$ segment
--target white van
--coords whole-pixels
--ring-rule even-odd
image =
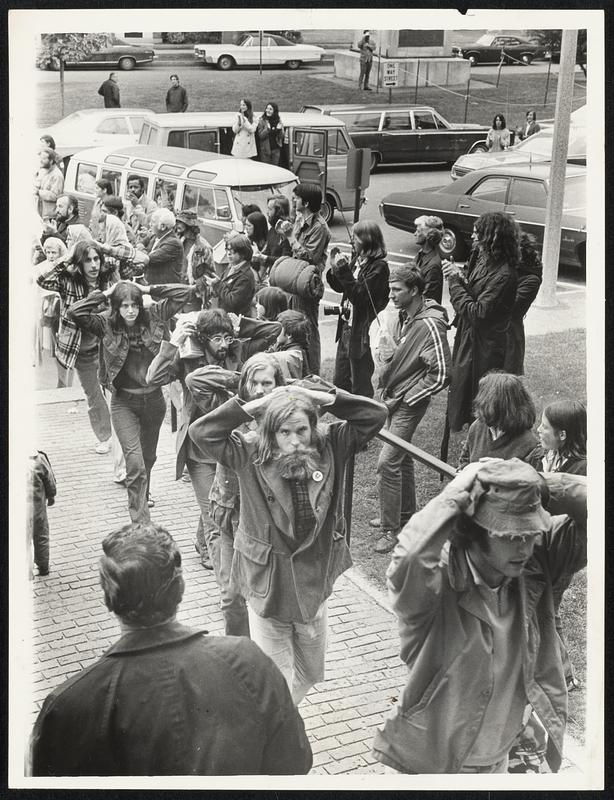
[[[279,165],[290,170],[303,182],[321,183],[323,192],[323,204],[320,212],[327,223],[331,221],[335,210],[348,211],[354,208],[355,192],[346,187],[348,152],[354,148],[343,121],[318,113],[284,113],[280,116],[286,132]],[[233,142],[232,125],[236,122],[237,112],[189,112],[177,113],[153,114],[144,120],[138,144],[153,146],[169,146],[196,149],[217,153],[230,154]],[[259,119],[261,113],[254,113],[254,120]]]
[[[299,182],[294,174],[283,168],[246,159],[176,147],[155,147],[134,145],[122,148],[97,148],[80,151],[72,157],[66,173],[64,191],[78,197],[80,219],[87,225],[95,199],[95,183],[99,178],[111,181],[115,194],[127,202],[127,183],[130,178],[137,177],[143,181],[146,195],[162,207],[181,210],[193,210],[197,214],[202,234],[212,246],[222,242],[224,234],[232,228],[242,230],[241,209],[244,204],[255,203],[265,212],[268,199],[275,194],[284,194],[291,202],[293,189]]]

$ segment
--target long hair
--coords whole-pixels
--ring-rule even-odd
[[[273,113],[270,118],[263,112],[263,118],[270,122],[271,127],[275,127],[280,121],[279,111],[279,107],[277,103],[273,102],[268,102],[265,107],[265,111],[266,113],[266,106],[270,105],[273,109]]]
[[[496,130],[495,124],[498,119],[501,120],[502,125],[502,129],[506,129],[506,122],[505,118],[503,114],[498,113],[494,116],[492,124],[492,128]]]
[[[542,270],[542,264],[535,236],[525,232],[521,232],[519,243],[520,251],[520,262],[518,266],[519,273],[527,271],[531,273]]]
[[[242,261],[245,261],[251,263],[253,252],[252,244],[249,238],[244,234],[236,232],[226,240],[226,249],[231,250],[239,255]]]
[[[245,219],[253,226],[254,230],[253,235],[249,240],[255,243],[260,247],[260,245],[264,245],[266,242],[268,230],[268,225],[266,217],[262,212],[251,212]]]
[[[246,98],[242,98],[242,102],[247,106],[247,110],[245,114],[245,116],[251,124],[253,121],[253,115],[252,102]]]
[[[386,257],[386,250],[382,231],[380,227],[377,223],[366,220],[361,220],[356,223],[353,228],[353,235],[357,237],[362,242],[364,255],[374,259]]]
[[[134,325],[140,325],[144,324],[146,312],[144,308],[142,291],[138,285],[128,281],[122,280],[116,284],[110,296],[111,313],[109,318],[111,326],[114,330],[120,330],[126,327],[120,312],[121,303],[125,300],[136,302],[139,307],[139,312]]]
[[[243,400],[248,401],[250,398],[249,386],[253,379],[254,373],[267,369],[272,369],[276,387],[285,385],[285,380],[278,362],[271,354],[260,352],[251,356],[245,363],[242,368],[238,389],[238,396]]]
[[[587,413],[586,406],[579,401],[571,400],[560,400],[547,405],[542,412],[552,427],[557,431],[566,431],[566,438],[559,449],[559,454],[563,457],[586,458],[587,442]]]
[[[515,268],[520,260],[520,248],[519,244],[520,230],[516,221],[508,214],[501,212],[486,212],[479,217],[475,223],[475,228],[480,249],[485,256],[497,265],[506,263]]]
[[[153,523],[132,523],[112,532],[102,541],[103,554],[99,563],[100,583],[102,587],[107,608],[129,624],[141,627],[156,625],[170,618],[175,614],[184,592],[184,582],[181,565],[181,555],[169,532],[160,525]]]
[[[297,388],[289,388],[287,392],[271,398],[267,406],[259,427],[260,436],[257,451],[257,464],[264,464],[272,460],[277,450],[275,436],[284,422],[296,412],[304,412],[308,419],[312,433],[311,445],[322,453],[325,443],[325,436],[318,426],[318,419],[317,406],[304,392]]]
[[[109,264],[105,263],[105,259],[104,254],[98,243],[92,240],[88,241],[76,241],[69,261],[72,271],[73,276],[80,284],[87,295],[90,288],[84,273],[84,263],[90,250],[94,250],[98,254],[100,261],[100,271],[97,280],[97,284],[98,288],[103,288],[107,280],[108,274],[112,272],[114,267]]]
[[[275,321],[280,313],[285,312],[288,308],[288,296],[283,290],[277,287],[265,287],[257,293],[256,298],[257,302],[264,308],[264,319],[271,321]]]
[[[518,376],[502,372],[492,371],[480,378],[478,391],[473,406],[476,418],[488,426],[498,429],[511,436],[516,436],[532,428],[536,419],[536,410],[532,399],[526,388],[523,380]]]

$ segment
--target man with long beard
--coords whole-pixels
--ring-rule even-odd
[[[300,384],[277,388],[267,396],[242,403],[234,397],[192,424],[188,432],[197,447],[237,473],[240,493],[240,516],[235,539],[231,578],[247,601],[251,638],[272,658],[286,678],[296,705],[316,682],[323,680],[327,632],[327,601],[337,577],[352,565],[346,538],[342,504],[345,465],[351,452],[367,443],[384,425],[387,411],[381,403],[337,389],[331,391],[309,388],[307,380]],[[328,410],[341,420],[324,425],[318,423],[318,409]],[[262,414],[258,430],[243,433],[235,429]]]

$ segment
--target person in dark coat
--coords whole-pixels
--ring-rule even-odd
[[[523,320],[536,297],[542,281],[542,264],[537,250],[535,246],[535,239],[531,234],[522,233],[520,239],[520,247],[521,257],[517,272],[518,276],[516,294],[507,339],[504,368],[506,372],[518,375],[524,375],[525,338],[524,325]]]
[[[463,444],[459,460],[459,469],[463,468],[469,463],[478,461],[484,457],[505,459],[516,458],[525,460],[535,447],[536,437],[532,430],[536,417],[535,407],[532,399],[524,384],[523,379],[515,375],[499,372],[491,372],[480,378],[478,391],[474,403],[475,420],[469,427],[467,438]]]
[[[338,252],[332,259],[332,265],[325,276],[332,290],[342,293],[336,336],[337,348],[333,383],[339,388],[368,397],[373,397],[372,375],[375,369],[370,347],[369,328],[377,314],[387,306],[389,290],[388,285],[389,271],[382,231],[376,223],[369,221],[358,221],[352,231],[353,255],[351,259]]]
[[[443,272],[448,282],[451,302],[456,314],[453,324],[457,327],[452,357],[452,372],[448,400],[448,420],[451,431],[460,431],[464,424],[472,421],[472,403],[477,392],[479,379],[488,371],[503,368],[508,330],[516,295],[517,275],[516,268],[519,261],[519,227],[512,217],[502,212],[487,212],[476,220],[472,237],[475,244],[465,271],[460,269],[454,262],[443,262]]]
[[[415,258],[415,266],[420,270],[425,282],[425,287],[423,295],[424,299],[432,299],[440,305],[442,301],[443,279],[441,255],[439,249],[439,245],[443,235],[443,222],[439,217],[423,215],[417,218],[414,223],[416,227],[415,234],[416,243],[421,246]]]
[[[252,266],[257,269],[261,276],[267,276],[276,260],[282,256],[292,256],[292,249],[288,239],[275,228],[279,220],[289,220],[290,214],[290,201],[283,195],[274,195],[268,199],[266,215],[269,225],[264,248],[252,257]]]
[[[251,243],[246,235],[237,233],[227,238],[226,247],[226,253],[229,265],[221,277],[211,277],[205,274],[205,279],[213,294],[213,302],[228,313],[248,316],[252,315],[252,304],[256,289],[256,280],[255,273],[251,265],[251,260],[253,251]]]
[[[105,108],[117,108],[121,107],[120,102],[120,91],[118,82],[117,72],[111,72],[108,79],[102,83],[98,90],[98,94],[103,97]]]
[[[206,631],[181,625],[175,618],[184,592],[181,555],[170,533],[160,525],[151,523],[127,525],[109,534],[102,542],[103,553],[98,566],[106,607],[118,617],[122,636],[99,660],[70,678],[47,697],[33,729],[27,773],[35,777],[64,776],[240,775],[306,774],[312,766],[312,754],[303,723],[280,671],[263,651],[246,637],[208,636]]]
[[[47,454],[42,451],[35,450],[28,458],[28,472],[27,493],[28,505],[26,530],[27,534],[28,550],[33,547],[33,560],[38,569],[38,575],[45,576],[49,574],[49,527],[46,507],[54,505],[57,492],[55,477]],[[32,577],[31,564],[31,555],[29,551],[30,574]]]
[[[178,113],[186,112],[188,107],[188,100],[187,91],[179,84],[179,76],[175,74],[170,76],[171,86],[167,92],[165,102],[167,113],[180,112]]]
[[[183,272],[184,252],[182,243],[175,233],[176,217],[169,209],[158,209],[152,213],[151,226],[154,233],[154,238],[150,244],[146,256],[145,276],[148,283],[153,284],[176,283],[183,282]]]

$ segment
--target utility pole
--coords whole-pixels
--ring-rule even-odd
[[[543,280],[536,301],[537,306],[554,308],[557,304],[556,287],[560,250],[560,243],[563,202],[573,91],[573,82],[576,60],[578,30],[562,30],[560,67],[558,80],[553,137],[553,148],[549,179],[550,188],[547,200],[544,239],[542,256],[543,266]]]

